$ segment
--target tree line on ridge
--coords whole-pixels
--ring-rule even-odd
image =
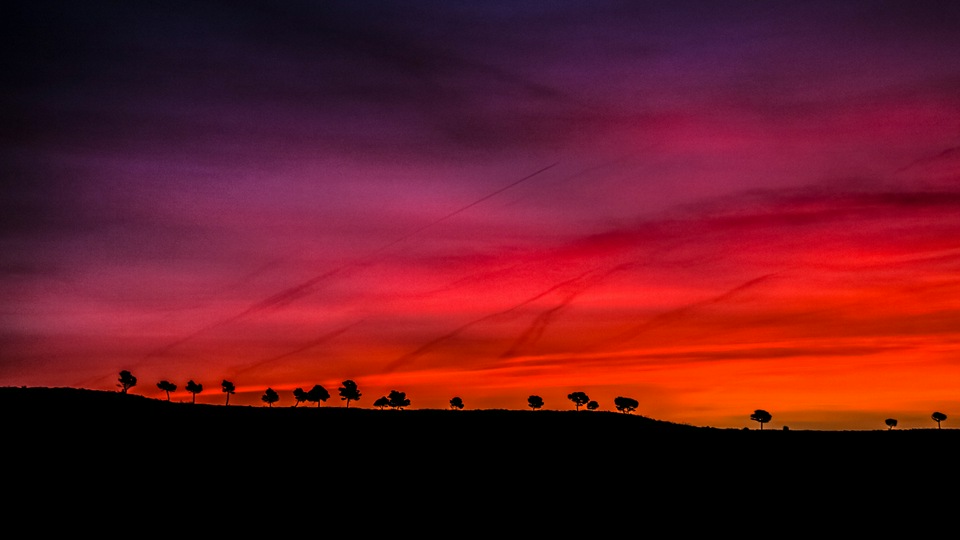
[[[316,403],[318,407],[332,396],[327,389],[317,383],[308,392],[299,387],[293,390],[294,408],[305,402]],[[388,396],[380,396],[372,405],[381,410],[386,407],[401,410],[411,404],[404,391],[391,390]],[[350,401],[358,401],[362,395],[355,381],[348,379],[343,381],[338,389],[340,398],[349,409]],[[568,394],[567,398],[573,402],[577,411],[582,406],[591,411],[599,408],[599,403],[595,400],[591,400],[585,392],[578,391]],[[128,370],[120,371],[117,385],[122,393],[127,393],[129,389],[137,385],[138,379]],[[631,413],[639,407],[639,402],[632,398],[619,396],[614,399],[614,404],[617,410],[624,413]],[[762,409],[757,409],[750,416],[750,420],[757,422],[761,431],[764,425],[772,420],[772,414]],[[281,399],[279,394],[269,386],[260,399],[270,407]],[[229,397],[237,391],[234,383],[225,379],[221,383],[221,391],[226,394],[225,406],[229,406]],[[203,391],[203,385],[190,379],[184,388],[192,394],[192,403],[196,403],[196,395]],[[157,387],[166,393],[167,401],[170,401],[170,393],[176,391],[177,385],[167,380],[162,380],[157,383]],[[543,399],[537,395],[530,395],[527,400],[527,406],[534,410],[541,409],[544,405]],[[947,418],[947,414],[937,411],[932,413],[931,417],[937,424],[938,430]],[[449,400],[451,409],[464,409],[464,403],[461,397],[455,396]],[[890,431],[898,425],[898,419],[888,417],[884,422]],[[784,430],[790,429],[785,425]]]
[[[308,392],[299,387],[292,391],[295,401],[293,408],[305,402],[316,403],[318,407],[332,396],[323,385],[316,384]],[[401,410],[410,405],[410,399],[406,397],[406,392],[391,390],[388,396],[382,396],[373,402],[373,406],[381,410],[386,407]],[[357,401],[362,396],[355,381],[348,379],[341,383],[338,392],[341,400],[345,401],[348,409],[351,401]],[[587,410],[596,410],[601,405],[595,400],[591,400],[585,392],[578,391],[568,394],[567,398],[573,402],[577,410],[584,406]],[[631,413],[639,407],[639,402],[634,398],[619,396],[614,399],[614,404],[617,410],[624,413]],[[120,371],[117,385],[123,394],[138,384],[137,378],[128,370]],[[270,407],[281,399],[279,394],[269,386],[260,399]],[[191,379],[184,387],[192,396],[192,403],[196,403],[196,396],[203,391],[203,386]],[[170,401],[170,393],[177,391],[178,385],[167,380],[162,380],[157,383],[157,387],[166,393],[167,401]],[[221,383],[221,391],[226,394],[225,406],[229,405],[230,396],[235,393],[236,387],[234,383],[225,379]],[[527,405],[535,411],[544,407],[544,400],[537,395],[528,396]],[[455,396],[449,400],[451,409],[463,409],[465,405],[461,397]]]

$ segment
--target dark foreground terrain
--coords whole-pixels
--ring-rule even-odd
[[[387,410],[335,407],[260,407],[175,403],[131,394],[67,388],[0,388],[3,434],[10,489],[43,488],[62,494],[71,487],[98,485],[116,495],[131,492],[163,497],[218,497],[291,503],[305,499],[376,504],[545,504],[593,505],[674,504],[783,504],[842,505],[853,500],[887,504],[928,491],[932,482],[955,486],[960,430],[942,429],[854,431],[748,430],[705,428],[663,422],[633,414],[593,411],[447,410]]]

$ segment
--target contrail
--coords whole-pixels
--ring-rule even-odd
[[[509,358],[517,355],[521,347],[535,343],[540,339],[548,327],[553,321],[556,314],[571,303],[590,288],[616,272],[627,270],[636,266],[634,262],[627,262],[616,266],[570,293],[558,304],[538,314],[530,325],[521,334],[506,351],[501,354],[499,358]]]
[[[308,295],[317,284],[351,267],[360,265],[373,259],[375,255],[463,212],[556,166],[560,162],[555,162],[478,199],[411,232],[376,249],[366,257],[321,274],[299,284],[283,290],[251,306],[242,312],[229,318],[214,323],[204,327],[161,348],[147,354],[145,358],[161,355],[207,331],[233,322],[268,309],[286,305],[304,296]]]
[[[914,161],[896,170],[895,173],[901,173],[906,171],[919,165],[935,162],[936,161],[950,156],[960,151],[960,146],[952,147],[946,149],[934,156],[926,157],[914,160]]]
[[[390,243],[378,249],[373,253],[378,253],[419,233],[457,215],[499,194],[524,182],[544,172],[557,165],[558,161],[489,194],[442,217],[437,219]]]
[[[356,326],[364,321],[360,320],[325,334],[316,339],[306,343],[294,350],[269,358],[258,361],[235,372],[238,374],[247,372],[263,365],[287,358],[323,344],[340,335],[355,326]]]
[[[320,275],[297,286],[286,289],[250,307],[244,311],[236,315],[208,325],[192,333],[147,354],[145,358],[160,356],[180,345],[204,333],[214,329],[237,321],[252,314],[262,311],[268,308],[287,304],[307,294],[304,290],[321,281],[343,270],[345,266]]]
[[[250,307],[247,310],[227,320],[233,321],[264,310],[270,308],[288,304],[308,294],[310,289],[316,284],[324,280],[337,274],[352,265],[345,265],[310,279],[296,286],[288,288]]]
[[[509,358],[517,355],[520,348],[529,343],[534,343],[540,339],[551,322],[555,314],[568,305],[584,291],[580,290],[570,294],[557,305],[547,310],[540,313],[528,327],[514,342],[509,348],[500,355],[501,358]]]
[[[634,338],[644,332],[654,328],[668,324],[699,308],[725,301],[743,290],[753,287],[778,273],[774,272],[752,279],[717,296],[687,305],[662,313],[643,323],[606,341],[626,341]]]
[[[385,366],[384,371],[389,372],[393,371],[402,365],[420,356],[436,345],[456,336],[470,327],[482,322],[510,313],[547,295],[554,291],[578,281],[594,271],[590,270],[576,277],[557,284],[507,309],[478,318],[463,325],[449,332],[422,345],[415,350],[400,357]]]

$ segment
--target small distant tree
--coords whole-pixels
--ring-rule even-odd
[[[349,408],[349,404],[351,400],[359,400],[362,394],[358,391],[357,383],[349,379],[342,382],[342,386],[338,389],[340,397],[340,399],[346,401],[346,407]]]
[[[589,402],[590,400],[586,393],[582,392],[574,392],[567,395],[567,398],[574,402],[577,411],[583,405]]]
[[[587,410],[593,411],[599,408],[599,403],[594,400],[590,400],[586,405]]]
[[[131,372],[127,370],[122,370],[119,374],[118,382],[117,386],[121,389],[120,392],[126,394],[129,389],[137,385],[137,378],[133,376]]]
[[[272,388],[268,387],[265,392],[261,399],[263,401],[268,404],[268,406],[272,408],[272,404],[280,400],[278,393],[274,390]]]
[[[177,385],[166,380],[162,380],[157,383],[157,387],[162,390],[166,392],[167,401],[170,401],[170,392],[176,391]]]
[[[391,390],[388,397],[388,405],[392,408],[397,410],[401,410],[405,407],[410,405],[410,399],[407,399],[405,392],[395,390]]]
[[[543,400],[540,396],[534,395],[528,396],[528,405],[531,409],[536,410],[540,409],[545,405]]]
[[[947,419],[947,415],[941,412],[934,412],[931,416],[932,419],[937,422],[938,428],[939,430],[941,426],[940,427],[941,422],[946,420]]]
[[[634,411],[639,405],[638,401],[632,398],[619,396],[614,399],[614,403],[617,410],[626,413],[630,413]]]
[[[223,380],[221,383],[222,390],[226,395],[226,399],[225,406],[229,405],[230,394],[231,395],[235,393],[235,387],[234,383],[226,380]]]
[[[316,402],[318,407],[320,407],[321,403],[326,401],[330,396],[329,392],[321,385],[315,385],[311,390],[307,392],[307,400],[311,402]]]
[[[294,408],[301,403],[308,400],[307,394],[302,388],[298,387],[293,390],[293,393],[295,400]]]
[[[382,396],[373,402],[373,406],[381,410],[385,407],[389,406],[390,400],[386,396]]]
[[[898,423],[897,419],[891,418],[887,418],[885,421],[885,425],[887,425],[888,429],[892,429],[896,427]]]
[[[750,419],[759,423],[760,425],[760,430],[762,430],[764,424],[772,420],[772,415],[768,412],[764,410],[755,410],[753,414],[750,417]]]
[[[197,394],[201,393],[203,389],[202,384],[195,383],[191,378],[188,382],[184,388],[192,394],[193,394],[192,403],[195,403]]]
[[[449,402],[452,409],[455,409],[460,410],[464,408],[464,404],[462,399],[459,397],[453,397]]]

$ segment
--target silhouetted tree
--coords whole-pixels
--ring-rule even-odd
[[[599,407],[599,403],[594,400],[590,400],[586,405],[587,410],[595,410]]]
[[[763,428],[763,424],[767,423],[772,419],[772,415],[768,412],[764,410],[755,410],[753,414],[750,417],[751,420],[756,421],[760,424],[760,430],[764,429]]]
[[[639,405],[638,401],[632,398],[619,396],[614,399],[614,403],[617,410],[625,413],[629,413],[635,410]]]
[[[453,397],[449,402],[452,409],[457,409],[459,410],[464,408],[464,404],[462,399],[459,397]]]
[[[202,384],[195,383],[193,380],[189,380],[185,387],[186,390],[193,394],[192,403],[195,403],[196,395],[202,392],[203,388]]]
[[[235,394],[235,385],[231,382],[224,379],[221,383],[222,390],[226,395],[226,399],[225,406],[229,406],[229,401],[230,395]]]
[[[162,390],[166,392],[167,397],[167,401],[170,401],[170,392],[176,391],[177,385],[166,380],[162,380],[157,383],[157,387]]]
[[[937,422],[938,428],[939,430],[941,422],[946,420],[947,419],[947,415],[941,412],[934,412],[931,416],[932,419]]]
[[[897,426],[898,422],[897,419],[892,418],[888,418],[885,420],[885,424],[889,427],[887,428],[892,429]]]
[[[342,386],[338,389],[340,397],[340,399],[346,401],[346,407],[349,408],[349,404],[351,400],[359,400],[362,394],[359,391],[356,383],[352,380],[349,379],[342,382]]]
[[[302,388],[298,387],[293,390],[293,393],[295,400],[294,408],[301,403],[308,400],[307,394]]]
[[[589,397],[583,392],[574,392],[567,395],[567,398],[574,402],[577,411],[583,405],[590,401]]]
[[[137,382],[137,378],[133,376],[131,372],[127,370],[122,370],[119,374],[118,382],[117,386],[121,388],[121,393],[126,394],[129,388],[136,386]]]
[[[528,396],[528,405],[532,410],[537,410],[543,407],[544,403],[543,399],[539,396],[535,395]]]
[[[272,388],[268,387],[265,392],[261,399],[263,401],[268,404],[268,406],[272,408],[272,404],[280,400],[278,393],[274,390]]]
[[[391,390],[388,397],[388,405],[392,408],[401,410],[405,407],[410,405],[410,400],[406,398],[405,392],[395,390]]]
[[[382,396],[373,402],[373,406],[381,410],[385,407],[390,405],[390,401],[386,396]]]
[[[323,386],[318,384],[313,386],[311,390],[307,392],[307,400],[311,402],[316,402],[318,407],[320,407],[321,403],[326,401],[330,396],[329,392]]]

